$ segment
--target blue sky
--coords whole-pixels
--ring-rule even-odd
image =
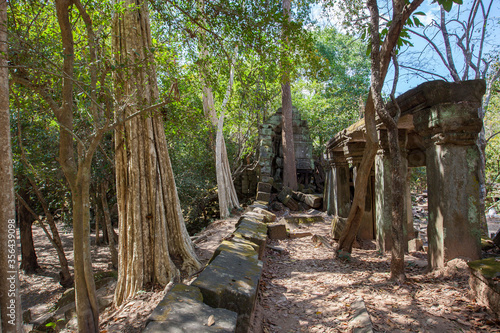
[[[452,78],[439,56],[425,40],[415,35],[411,35],[411,41],[414,47],[406,47],[400,50],[399,63],[404,66],[417,67],[438,74],[447,80],[452,82]],[[484,47],[483,56],[493,53],[500,54],[500,0],[493,0],[493,2],[488,20],[487,36]],[[400,72],[396,96],[428,80],[441,79],[440,77],[421,74],[416,74],[412,71],[400,67]],[[440,22],[440,10],[438,5],[430,0],[425,0],[417,11],[424,12],[426,16],[418,16],[421,22],[426,26],[431,24],[433,20]],[[331,13],[328,18],[324,18],[324,10],[318,6],[313,9],[312,15],[316,18],[324,25],[333,25],[341,30],[340,23],[341,19],[334,15],[340,11],[329,10]],[[473,0],[464,0],[464,5],[460,6],[455,5],[450,13],[447,14],[447,18],[451,18],[455,17],[460,8],[460,21],[466,20]],[[456,45],[455,40],[457,39],[451,38],[453,57],[456,67],[459,72],[463,72],[464,64],[464,56],[462,52]],[[393,65],[390,69],[385,82],[384,92],[388,93],[391,90],[394,76]],[[444,50],[441,34],[436,34],[434,40],[439,49]],[[450,33],[456,32],[461,33],[457,29],[458,24],[447,25]],[[425,31],[429,36],[434,36],[436,29],[427,28]],[[419,33],[423,33],[423,27],[414,29]],[[474,42],[475,54],[480,46]],[[484,0],[487,6],[491,0]],[[479,33],[475,32],[475,37]]]

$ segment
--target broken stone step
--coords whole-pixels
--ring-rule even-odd
[[[226,333],[235,332],[236,328],[237,313],[225,309],[217,308],[213,308],[203,302],[203,296],[199,288],[182,284],[177,284],[166,294],[164,298],[158,305],[148,319],[144,333],[187,333],[198,332],[203,333],[222,332]]]

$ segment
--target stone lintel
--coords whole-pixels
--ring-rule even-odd
[[[419,132],[424,139],[424,144],[427,146],[434,144],[439,144],[471,145],[475,144],[478,134],[482,127],[482,120],[478,114],[478,110],[481,105],[481,101],[477,102],[446,103],[435,105],[427,109],[418,112],[414,114],[414,118],[415,130]]]
[[[344,154],[348,162],[352,164],[359,164],[361,161],[365,149],[366,143],[364,142],[348,142],[344,147]]]

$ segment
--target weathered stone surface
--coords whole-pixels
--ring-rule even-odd
[[[351,309],[355,311],[349,323],[349,327],[353,333],[369,333],[373,332],[373,329],[370,317],[367,310],[364,302],[362,298],[360,298],[351,304]]]
[[[240,256],[243,258],[249,258],[258,259],[258,253],[252,245],[248,244],[239,241],[235,241],[231,240],[226,240],[222,241],[220,245],[218,246],[209,262],[209,263],[213,261],[222,251],[230,252]]]
[[[261,201],[268,203],[270,200],[271,194],[266,192],[257,192],[256,200]]]
[[[321,207],[323,202],[323,198],[321,195],[313,194],[308,194],[304,195],[304,203],[313,208],[319,208]]]
[[[469,284],[472,292],[475,297],[478,304],[488,307],[498,316],[500,315],[500,283],[498,279],[500,276],[500,258],[496,257],[468,262],[468,263],[471,274],[469,280]]]
[[[340,236],[342,232],[345,227],[347,220],[347,218],[340,217],[338,216],[334,216],[331,226],[332,226],[331,233],[332,238],[336,240],[340,239]]]
[[[286,239],[287,237],[287,233],[285,224],[279,223],[270,223],[272,224],[268,224],[268,235],[270,239]]]
[[[423,240],[419,238],[415,238],[408,241],[408,251],[411,252],[422,251],[423,249]]]
[[[299,207],[298,203],[292,197],[292,192],[289,188],[285,186],[278,195],[278,200],[280,201],[293,211],[298,211]]]
[[[288,229],[292,230],[303,227],[307,226],[313,223],[324,223],[325,221],[323,217],[318,215],[314,216],[304,215],[300,215],[298,216],[286,217],[282,219],[286,225]]]
[[[264,215],[265,216],[267,220],[266,222],[275,222],[277,219],[276,215],[265,209],[259,208],[254,208],[253,212]]]
[[[265,245],[267,240],[267,225],[262,223],[256,222],[248,219],[244,219],[238,222],[237,228],[233,234],[244,239],[246,239],[256,244],[259,248],[258,250],[259,258],[262,258],[265,249]]]
[[[266,223],[269,222],[266,215],[252,211],[250,212],[246,212],[240,219],[244,217],[248,217],[262,223]]]
[[[302,238],[314,235],[310,232],[292,231],[289,233],[289,237],[293,239],[296,238]]]
[[[257,186],[257,190],[258,192],[262,192],[271,193],[272,189],[272,184],[263,182],[259,182]]]
[[[257,293],[258,285],[262,270],[262,262],[251,258],[243,259],[242,257],[230,252],[221,252],[203,272],[199,276],[192,284],[192,286],[198,287],[203,295],[203,299],[205,303],[215,308],[224,308],[238,313],[236,332],[247,332],[255,302]]]
[[[237,313],[225,309],[217,308],[213,308],[203,303],[203,297],[199,288],[181,284],[177,284],[171,291],[166,294],[164,298],[158,305],[148,319],[148,324],[143,332],[152,333],[166,332],[171,333],[212,332],[235,332],[236,328]],[[206,325],[210,316],[213,316],[214,324],[210,326]]]

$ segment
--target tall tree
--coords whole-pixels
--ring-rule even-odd
[[[8,48],[7,43],[7,0],[0,0],[0,188],[0,223],[2,230],[0,237],[0,285],[0,313],[1,317],[0,332],[22,332],[21,307],[19,293],[19,282],[15,214],[13,166],[10,131],[9,90],[8,64],[7,55]]]
[[[175,182],[169,157],[161,115],[150,112],[145,116],[136,117],[117,127],[115,131],[115,158],[117,193],[119,213],[119,276],[115,294],[115,302],[118,306],[148,283],[158,283],[165,285],[171,281],[179,278],[179,271],[172,260],[174,256],[182,261],[181,269],[191,274],[201,267],[186,229],[179,203]],[[153,61],[149,16],[147,1],[127,0],[121,3],[122,11],[115,13],[113,46],[116,64],[122,68],[115,75],[116,119],[125,119],[137,112],[140,108],[152,105],[158,98],[157,78]]]
[[[215,151],[216,173],[219,204],[220,218],[228,218],[233,208],[239,208],[239,203],[231,173],[231,170],[227,154],[227,150],[225,140],[223,134],[223,129],[225,110],[232,90],[233,82],[234,60],[227,59],[231,62],[230,75],[226,95],[222,103],[220,112],[220,116],[217,116],[212,89],[209,85],[207,77],[208,68],[210,65],[209,53],[206,45],[205,36],[205,31],[202,29],[200,39],[200,58],[202,77],[202,89],[203,93],[202,97],[204,113],[216,130]],[[199,0],[198,5],[202,13],[202,17],[204,17],[204,0]],[[204,18],[202,23],[206,24]]]
[[[292,99],[290,81],[290,59],[287,50],[289,46],[288,35],[289,24],[291,21],[291,0],[283,0],[283,13],[285,17],[283,31],[282,44],[284,49],[282,57],[283,74],[282,81],[282,136],[283,158],[283,185],[288,187],[293,190],[297,190],[297,181],[296,170],[295,153],[293,133],[293,120]]]

